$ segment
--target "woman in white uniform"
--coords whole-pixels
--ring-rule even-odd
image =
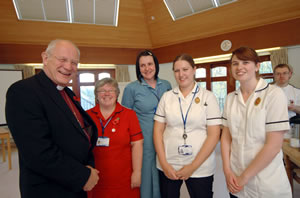
[[[231,71],[234,79],[240,81],[240,89],[231,93],[227,96],[223,114],[223,128],[221,140],[221,147],[223,163],[223,168],[226,179],[227,186],[231,197],[248,198],[292,198],[291,189],[283,163],[282,145],[284,133],[289,129],[289,124],[286,97],[281,89],[276,86],[269,84],[258,75],[260,65],[258,56],[253,49],[246,47],[242,47],[233,51],[231,59]]]
[[[154,119],[154,143],[158,158],[157,163],[157,168],[159,169],[161,197],[166,198],[180,198],[180,188],[184,179],[191,198],[195,197],[212,198],[213,194],[212,189],[213,177],[215,170],[215,156],[214,149],[220,138],[220,125],[222,122],[219,107],[216,98],[213,93],[198,86],[194,79],[196,67],[191,56],[183,54],[176,57],[173,63],[173,70],[178,87],[165,93],[160,100]]]

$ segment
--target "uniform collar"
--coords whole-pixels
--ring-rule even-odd
[[[145,78],[141,78],[141,84],[145,86],[152,87],[143,79]],[[161,81],[160,78],[157,77],[156,82],[156,86],[157,86],[163,82]]]
[[[190,94],[192,93],[193,95],[196,91],[197,94],[200,90],[200,88],[197,84],[197,82],[195,82],[194,86],[191,93]],[[177,88],[176,86],[173,90],[173,93],[177,95],[182,92],[180,90],[178,85]]]
[[[268,82],[263,79],[261,77],[258,82],[254,91],[256,93],[258,93],[268,88],[269,87],[269,83],[266,83]],[[235,95],[241,94],[241,92],[240,87],[239,89],[235,91]]]
[[[268,88],[269,87],[269,83],[263,79],[261,78],[260,78],[255,89],[255,93],[261,92],[262,91]]]

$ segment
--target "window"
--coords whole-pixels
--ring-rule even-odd
[[[94,87],[96,81],[106,77],[110,77],[115,78],[115,69],[88,69],[90,70],[84,69],[78,69],[77,75],[71,80],[67,86],[74,92],[76,96],[80,97],[81,105],[85,111],[95,106],[95,102]],[[39,73],[42,69],[35,69],[35,73]]]
[[[221,62],[209,63],[201,64],[197,65],[196,76],[196,80],[200,86],[207,89],[212,91],[215,95],[219,104],[221,111],[223,111],[225,100],[227,93],[228,93],[232,91],[232,86],[230,86],[230,79],[229,77],[230,75],[229,71],[230,65],[229,61],[223,61]]]
[[[227,94],[233,91],[238,89],[240,85],[239,82],[234,80],[230,72],[230,60],[210,63],[196,64],[197,68],[195,76],[197,82],[198,82],[199,86],[212,91],[215,95],[218,101],[221,111],[223,111],[225,100]],[[261,77],[265,79],[267,82],[272,83],[273,81],[273,71],[271,62],[269,56],[261,56],[261,66],[259,72]]]
[[[81,105],[85,111],[95,106],[96,99],[94,94],[95,82],[104,78],[109,77],[115,77],[115,70],[113,69],[102,69],[100,70],[79,70],[78,73],[77,80],[78,86],[76,86],[77,90],[76,92],[74,89],[75,94],[79,96],[80,96]],[[77,84],[75,83],[74,82],[73,86]]]
[[[181,18],[191,15],[221,6],[230,3],[237,1],[237,0],[188,0],[164,0],[164,2],[171,16],[174,21]]]

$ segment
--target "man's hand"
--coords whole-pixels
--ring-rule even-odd
[[[99,171],[88,165],[87,168],[90,168],[91,172],[91,173],[88,180],[84,186],[83,189],[85,191],[89,191],[93,189],[94,187],[98,182],[99,178],[98,173],[99,175]]]

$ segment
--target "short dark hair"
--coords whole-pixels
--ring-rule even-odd
[[[143,50],[143,51],[139,53],[136,59],[136,75],[137,79],[141,82],[142,76],[140,70],[140,68],[139,61],[142,56],[152,56],[155,64],[155,69],[156,69],[154,78],[157,79],[159,71],[159,63],[157,58],[152,51],[148,50]]]
[[[243,46],[233,51],[232,54],[230,61],[232,61],[232,59],[234,55],[239,59],[245,61],[252,61],[256,64],[260,62],[259,56],[258,55],[255,50],[251,48],[246,46]]]
[[[275,66],[273,70],[273,73],[275,73],[276,69],[279,68],[286,68],[290,71],[288,72],[291,72],[293,73],[293,69],[290,65],[286,64],[279,64]]]

